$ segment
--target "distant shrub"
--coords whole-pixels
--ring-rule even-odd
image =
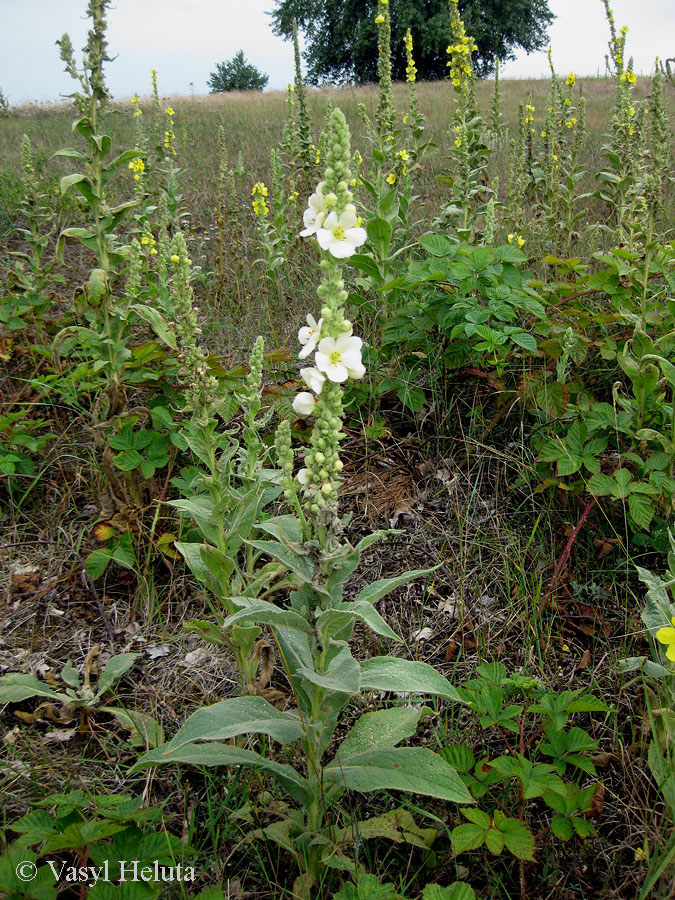
[[[246,61],[243,51],[241,50],[229,61],[216,64],[216,70],[210,74],[208,85],[211,93],[253,90],[262,91],[266,86],[269,80],[269,76],[260,72],[256,67]]]

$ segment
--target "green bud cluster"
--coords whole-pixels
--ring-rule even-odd
[[[351,159],[349,129],[343,114],[340,109],[334,109],[328,122],[326,130],[326,140],[324,184],[323,193],[326,198],[333,194],[335,198],[332,205],[338,216],[353,199],[349,186],[351,175],[350,165]]]
[[[278,464],[283,472],[282,483],[284,490],[284,495],[291,503],[295,498],[295,488],[293,478],[293,472],[294,454],[292,446],[291,431],[290,421],[284,418],[280,421],[275,434],[275,446]]]
[[[251,424],[259,412],[261,405],[261,389],[263,373],[264,359],[264,340],[262,336],[258,336],[254,344],[249,363],[249,373],[245,380],[245,402],[247,410],[247,416],[250,420]]]

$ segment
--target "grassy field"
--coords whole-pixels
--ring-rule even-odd
[[[668,624],[675,610],[657,576],[666,570],[673,511],[675,267],[672,131],[675,91],[667,79],[629,78],[621,61],[613,77],[589,78],[501,82],[500,121],[491,128],[494,83],[476,83],[476,117],[468,93],[447,83],[415,84],[421,127],[414,135],[409,84],[393,85],[394,124],[382,126],[382,92],[374,87],[306,91],[311,150],[303,141],[297,85],[293,107],[283,93],[161,98],[111,104],[121,112],[76,135],[72,105],[16,108],[0,118],[0,285],[0,444],[3,604],[0,608],[0,797],[0,897],[23,898],[286,897],[603,900],[673,896],[673,672]],[[202,743],[172,764],[128,772],[144,752],[160,753],[194,711],[234,698],[262,703],[290,729],[298,704],[305,737],[281,740],[275,725],[237,730],[223,711],[217,745],[225,762],[255,751],[258,767],[205,763]],[[308,197],[341,161],[334,106],[342,110],[351,133],[353,184],[336,188],[338,209],[351,186],[366,235],[343,269],[313,237],[298,238]],[[325,324],[346,312],[363,339],[364,376],[332,382],[298,414],[297,332],[320,307]],[[283,627],[305,615],[315,636],[321,609],[339,615],[377,579],[391,579],[415,569],[419,577],[376,593],[371,615],[316,637],[314,675],[293,671]],[[328,659],[342,647],[356,669],[390,654],[446,677],[444,690],[391,680],[342,689]],[[120,884],[118,871],[95,889],[89,877],[56,879],[51,866],[95,866],[125,858],[195,867],[195,882]],[[339,788],[329,780],[347,733],[364,751],[411,752],[410,791],[402,790],[379,757]],[[339,557],[376,529],[396,529],[384,543],[366,545],[339,607],[303,608]],[[242,656],[224,622],[238,593],[267,601],[262,638]],[[281,419],[310,469],[308,494],[282,481]],[[278,785],[265,766],[316,779],[321,803]],[[421,787],[431,754],[459,783]],[[337,695],[342,711],[325,746],[311,742]],[[331,403],[327,421],[343,422],[340,437],[328,437],[311,416]],[[333,479],[318,470],[332,459],[321,440],[337,440],[342,458]],[[284,514],[294,540],[272,551],[275,517]],[[328,507],[313,509],[311,473],[328,485]],[[264,376],[256,382],[255,336],[265,337]],[[21,861],[39,865],[37,882],[11,875]],[[316,723],[301,702],[308,683],[314,684]],[[99,695],[104,664],[120,670]],[[648,598],[635,565],[653,573]],[[104,132],[115,149],[102,157],[96,149]],[[83,158],[52,154],[76,144]],[[117,169],[103,167],[129,148]]]

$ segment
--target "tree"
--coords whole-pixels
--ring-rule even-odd
[[[286,38],[291,37],[294,17],[304,33],[308,83],[315,84],[330,82],[348,82],[367,83],[375,81],[377,76],[377,27],[374,21],[378,0],[275,0],[276,7],[271,14],[275,33]],[[493,71],[495,60],[514,59],[514,49],[523,49],[529,53],[547,46],[547,28],[554,19],[547,0],[460,0],[459,8],[468,32],[479,47],[473,58],[476,74],[481,78]],[[392,77],[396,80],[404,80],[406,62],[403,41],[407,28],[411,27],[418,77],[424,81],[445,78],[447,57],[446,48],[452,41],[447,0],[389,0],[392,29]]]
[[[229,61],[216,64],[216,70],[210,74],[208,85],[211,93],[218,93],[234,91],[263,90],[269,81],[269,76],[260,72],[256,67],[246,61],[243,51],[241,50]]]

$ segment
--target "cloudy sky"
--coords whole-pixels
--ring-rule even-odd
[[[117,0],[109,12],[109,37],[110,53],[118,56],[107,68],[108,85],[116,98],[149,93],[151,67],[159,71],[160,92],[164,95],[206,93],[208,76],[217,62],[231,58],[241,47],[249,60],[270,75],[269,89],[283,89],[292,77],[292,51],[289,45],[273,35],[266,12],[273,8],[273,0]],[[55,41],[67,30],[76,49],[82,46],[86,38],[85,0],[0,0],[0,86],[12,105],[28,101],[52,101],[72,91],[72,82],[63,71]],[[579,75],[603,72],[608,32],[601,0],[550,0],[550,9],[558,16],[550,32],[556,66],[560,72],[574,71]],[[628,50],[634,57],[636,71],[649,72],[656,54],[666,57],[675,53],[675,2],[671,0],[612,0],[617,25],[629,25]],[[507,77],[529,77],[547,74],[546,55],[542,54],[522,55],[504,68]]]

